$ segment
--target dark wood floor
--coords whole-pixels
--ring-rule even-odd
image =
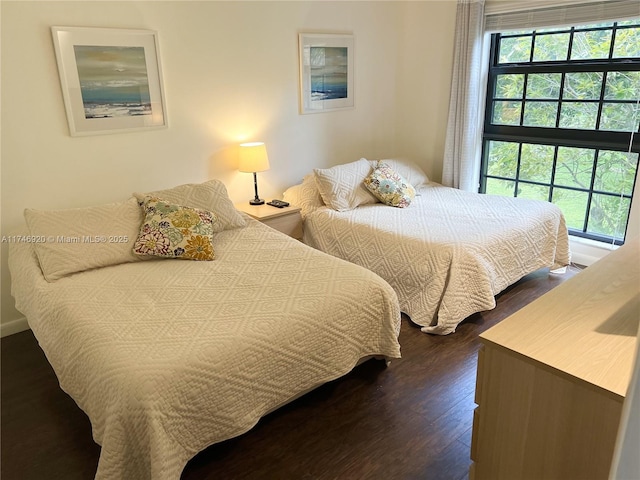
[[[367,361],[344,377],[321,387],[262,419],[254,429],[242,436],[213,446],[198,455],[187,465],[182,478],[190,480],[223,479],[454,479],[468,478],[477,353],[479,347],[478,334],[576,273],[578,269],[572,267],[566,275],[549,275],[545,269],[531,274],[498,296],[495,310],[474,315],[460,325],[456,333],[445,337],[423,334],[404,317],[400,337],[403,357],[387,367],[380,361]],[[89,419],[58,386],[56,378],[32,334],[28,331],[1,339],[1,480],[69,480],[93,478],[101,449],[92,440]]]

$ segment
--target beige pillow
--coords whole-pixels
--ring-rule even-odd
[[[283,199],[291,204],[301,208],[301,215],[304,218],[317,209],[325,205],[320,194],[316,183],[314,174],[308,174],[303,179],[302,183],[290,187],[283,193]]]
[[[146,193],[133,193],[141,205],[147,196],[152,196],[183,206],[205,210],[215,213],[218,218],[218,222],[214,226],[214,233],[224,230],[232,229],[246,226],[246,221],[241,214],[237,211],[229,197],[225,185],[220,181],[215,179],[199,184],[187,184],[178,186],[170,189]]]
[[[344,211],[351,210],[363,204],[377,203],[378,200],[364,186],[364,179],[372,172],[372,165],[364,158],[354,162],[337,166],[327,169],[314,169],[317,187],[324,202],[328,207],[338,211]]]
[[[420,187],[429,183],[428,175],[417,165],[409,160],[395,159],[384,159],[382,160],[370,160],[373,168],[377,167],[379,163],[385,163],[401,176],[414,187]]]
[[[67,275],[85,270],[142,260],[131,252],[144,216],[135,197],[125,202],[107,204],[93,207],[46,211],[31,209],[25,209],[24,215],[41,269],[46,280],[52,282]]]
[[[214,225],[218,222],[215,214],[205,210],[177,205],[154,197],[146,197],[143,206],[145,216],[132,251],[137,255],[152,256],[193,260],[211,260],[215,259],[212,236]]]

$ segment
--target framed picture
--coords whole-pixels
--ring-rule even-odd
[[[156,32],[147,30],[129,30],[105,28],[61,27],[51,27],[62,90],[70,132],[74,136],[117,133],[166,127],[166,115],[158,43]]]
[[[354,35],[312,34],[300,33],[299,38],[300,99],[300,114],[317,113],[350,108],[354,107]]]

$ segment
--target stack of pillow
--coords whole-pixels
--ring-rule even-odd
[[[418,186],[428,182],[426,175],[416,166],[396,160],[370,161],[362,157],[360,160],[326,169],[315,169],[314,174],[317,187],[325,205],[337,211],[344,211],[351,210],[360,205],[381,202],[387,205],[401,208],[408,207],[416,194],[413,182]]]
[[[246,226],[246,220],[235,208],[228,195],[224,184],[216,179],[200,184],[187,184],[166,190],[142,194],[137,193],[127,201],[91,207],[52,211],[26,209],[24,215],[36,254],[45,279],[52,282],[68,275],[90,269],[160,257],[199,260],[211,260],[215,258],[212,235],[220,231]]]
[[[339,165],[326,169],[315,169],[313,173],[306,175],[301,183],[288,188],[284,193],[285,200],[301,208],[301,215],[305,218],[319,208],[324,206],[340,212],[351,210],[359,206],[381,202],[385,204],[402,208],[409,206],[414,197],[420,194],[417,189],[428,184],[430,180],[420,167],[408,161],[395,159],[371,160],[362,158],[358,161]]]
[[[24,214],[34,249],[45,279],[52,282],[74,273],[96,268],[160,257],[199,260],[213,260],[215,256],[212,237],[214,233],[246,226],[246,220],[235,208],[228,195],[224,184],[217,179],[199,184],[187,184],[170,189],[142,194],[137,192],[127,201],[91,207],[52,211],[26,209]],[[396,160],[370,161],[363,158],[357,161],[325,169],[315,169],[313,174],[307,176],[299,187],[310,193],[311,203],[318,206],[323,204],[337,211],[351,210],[361,205],[382,202],[388,205],[403,208],[409,206],[416,194],[415,187],[428,183],[428,177],[415,165]]]

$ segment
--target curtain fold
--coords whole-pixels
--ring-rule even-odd
[[[486,88],[487,56],[487,43],[484,33],[484,0],[458,0],[457,8],[452,83],[443,166],[442,182],[445,185],[469,191],[478,192],[479,166],[482,148],[482,130]]]

